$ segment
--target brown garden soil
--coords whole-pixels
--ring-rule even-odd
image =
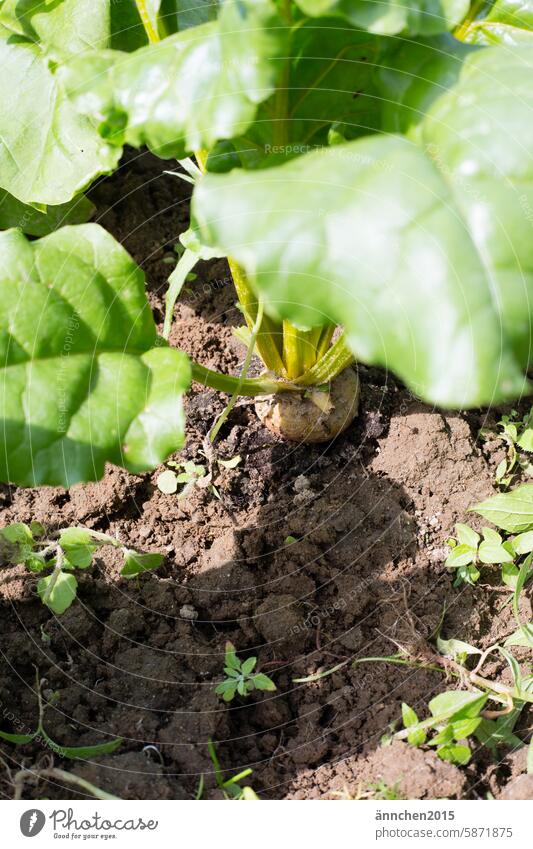
[[[158,491],[155,473],[136,476],[110,466],[103,481],[70,488],[1,489],[1,522],[39,520],[54,530],[73,522],[116,535],[131,547],[163,552],[165,566],[136,582],[120,579],[117,553],[103,549],[91,570],[80,576],[79,600],[59,619],[36,600],[35,579],[24,577],[22,566],[4,570],[1,586],[1,729],[22,733],[36,723],[35,667],[42,681],[48,733],[62,745],[90,745],[120,734],[125,740],[117,752],[85,762],[62,760],[43,745],[3,746],[1,795],[11,798],[17,769],[58,766],[126,799],[190,799],[205,775],[204,799],[219,797],[206,744],[212,738],[227,777],[249,766],[254,772],[247,782],[264,798],[297,799],[376,796],[381,781],[405,798],[481,798],[532,794],[523,751],[495,760],[484,747],[477,747],[469,765],[461,769],[439,760],[433,751],[404,744],[380,745],[406,700],[423,717],[430,697],[455,684],[439,672],[374,663],[345,668],[312,684],[292,680],[333,666],[345,660],[394,654],[400,645],[413,656],[427,658],[433,650],[429,641],[446,607],[442,634],[486,647],[516,630],[507,594],[498,591],[498,573],[487,566],[480,586],[455,589],[444,565],[445,541],[470,505],[493,492],[494,469],[502,454],[498,441],[479,444],[479,427],[495,425],[501,411],[447,414],[424,406],[384,371],[360,367],[361,413],[347,432],[328,446],[287,444],[260,425],[249,399],[238,404],[223,427],[215,449],[219,458],[243,458],[233,470],[214,465],[214,481],[221,499],[198,487],[184,500]],[[145,153],[126,156],[119,173],[92,189],[98,220],[121,241],[143,267],[156,320],[162,323],[162,305],[175,241],[188,224],[187,184],[162,172],[167,165]],[[220,261],[203,264],[178,305],[172,340],[206,366],[236,373],[244,351],[231,332],[241,322],[227,266]],[[232,640],[241,657],[258,656],[258,667],[274,679],[278,690],[225,704],[213,692],[222,675],[224,644]],[[196,384],[187,397],[187,444],[178,457],[201,461],[205,437],[227,399]],[[24,798],[84,798],[59,780],[26,783]],[[485,673],[507,680],[505,669],[495,660]],[[531,600],[522,592],[522,618],[531,619]],[[532,719],[523,713],[521,733]],[[298,541],[286,546],[288,534]]]

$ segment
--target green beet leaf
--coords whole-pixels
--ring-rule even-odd
[[[5,191],[0,190],[0,230],[12,228],[18,228],[28,235],[37,236],[47,235],[62,226],[73,224],[84,223],[89,220],[94,210],[93,204],[84,196],[80,195],[69,202],[56,206],[48,206],[45,212],[23,203]]]
[[[111,47],[129,51],[145,45],[148,41],[135,0],[45,0],[4,0],[0,5],[0,23],[14,34],[22,36],[40,45],[47,54],[56,58],[65,58],[78,55],[89,50],[103,49]],[[146,4],[157,19],[158,0],[147,0]],[[170,26],[172,17],[166,16]]]
[[[384,130],[404,132],[424,150],[452,192],[456,213],[464,222],[485,270],[486,284],[493,290],[493,303],[499,314],[505,340],[524,368],[530,364],[533,279],[533,242],[531,238],[531,210],[533,206],[533,158],[527,153],[533,146],[533,89],[529,82],[533,68],[533,51],[529,48],[474,48],[447,39],[418,46],[409,56],[404,46],[390,61],[391,68],[382,74],[382,94],[388,104],[384,114]]]
[[[412,35],[432,35],[450,30],[462,21],[470,5],[469,0],[381,0],[377,2],[366,0],[296,0],[298,5],[308,16],[320,16],[330,14],[338,15],[350,21],[353,25],[372,32],[387,35],[394,35],[398,33],[408,33]]]
[[[80,111],[99,123],[101,136],[119,146],[126,143],[139,147],[145,144],[163,157],[182,157],[188,152],[212,146],[216,141],[240,135],[253,120],[259,103],[271,95],[280,70],[278,57],[283,55],[286,42],[285,29],[271,0],[227,0],[217,21],[185,30],[127,56],[119,52],[103,51],[83,56],[61,70],[60,76]]]
[[[478,49],[462,46],[460,55],[423,72],[431,77],[417,92],[408,92],[398,108],[397,127],[409,131],[412,139],[373,136],[312,153],[274,169],[251,173],[208,174],[195,186],[193,209],[201,241],[236,258],[265,299],[266,312],[302,327],[313,327],[327,319],[344,324],[350,348],[358,359],[394,369],[419,397],[446,406],[471,406],[508,398],[525,387],[520,371],[528,366],[533,302],[533,243],[524,204],[533,204],[533,158],[524,156],[524,150],[533,147],[533,123],[527,119],[527,103],[533,115],[532,51],[497,48]],[[407,111],[419,117],[409,126]]]
[[[0,292],[0,367],[2,374],[0,405],[5,447],[0,462],[0,479],[22,485],[50,484],[68,486],[78,481],[99,479],[108,460],[136,472],[152,469],[183,444],[182,395],[190,383],[190,368],[184,353],[158,345],[154,321],[145,295],[143,274],[123,248],[97,224],[67,227],[32,244],[14,229],[0,234]]]
[[[110,37],[110,8],[113,0],[61,0],[61,2],[43,2],[43,0],[4,0],[0,8],[0,23],[12,32],[25,36],[32,41],[41,42],[51,55],[69,54],[74,55],[91,48],[96,49],[108,46]]]
[[[182,31],[190,27],[199,25],[216,19],[219,9],[220,4],[219,0],[161,0],[160,9],[160,19],[168,32]]]
[[[290,31],[284,95],[287,118],[282,121],[276,120],[273,100],[269,99],[260,105],[254,123],[246,131],[245,136],[217,144],[210,152],[207,166],[209,171],[224,172],[241,165],[249,169],[276,165],[310,151],[315,147],[328,146],[333,138],[348,140],[374,131],[380,127],[381,102],[375,76],[384,48],[383,39],[347,26],[339,26],[339,19],[322,17],[318,23],[315,19],[304,20]]]
[[[69,201],[99,175],[112,169],[118,162],[119,151],[100,138],[90,120],[79,114],[62,90],[53,66],[38,44],[13,37],[10,31],[0,25],[0,67],[2,67],[0,123],[0,186],[21,202],[59,205]]]
[[[420,397],[443,405],[470,406],[513,395],[525,385],[512,351],[502,345],[501,323],[487,271],[447,184],[424,152],[402,138],[373,136],[307,155],[284,165],[264,171],[205,176],[194,190],[193,211],[202,241],[236,258],[247,272],[253,285],[263,295],[267,312],[306,328],[330,320],[345,325],[348,343],[359,360],[392,368]]]

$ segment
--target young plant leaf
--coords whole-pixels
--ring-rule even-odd
[[[433,698],[428,704],[429,710],[433,716],[440,719],[457,720],[477,716],[479,712],[487,701],[488,695],[473,692],[457,691],[446,691]]]
[[[518,535],[512,539],[512,544],[513,548],[517,555],[521,555],[531,553],[533,550],[533,531],[529,531]]]
[[[164,560],[164,556],[156,553],[140,553],[133,550],[126,550],[125,553],[124,565],[120,573],[122,577],[133,577],[148,571],[152,571],[160,566]]]
[[[418,724],[419,720],[414,710],[410,706],[405,703],[402,703],[402,720],[405,728],[409,728]],[[415,729],[408,735],[407,739],[410,744],[414,746],[418,746],[423,745],[426,741],[427,736],[424,729],[418,728],[420,729]]]
[[[472,549],[476,550],[480,541],[480,535],[467,525],[458,522],[455,526],[456,535],[459,543],[467,546]]]
[[[455,580],[453,584],[454,587],[458,587],[463,583],[474,585],[478,580],[480,576],[480,573],[477,567],[473,564],[469,564],[465,565],[461,565],[457,568]]]
[[[523,484],[512,491],[495,495],[473,506],[469,510],[478,513],[500,528],[511,533],[518,533],[526,531],[533,526],[533,484]]]
[[[456,744],[447,744],[437,749],[437,754],[441,759],[459,766],[465,766],[470,760],[471,756],[471,752],[468,746]]]
[[[158,489],[165,494],[172,494],[177,491],[178,485],[177,475],[171,470],[168,469],[158,475],[156,482]]]
[[[13,523],[1,529],[0,534],[2,538],[9,542],[19,546],[33,546],[34,538],[30,527],[29,527],[24,523]]]
[[[474,733],[482,720],[480,716],[470,718],[457,721],[452,723],[453,738],[457,741],[461,741]]]
[[[37,585],[37,591],[44,604],[57,615],[61,615],[72,603],[76,597],[78,584],[76,579],[73,575],[60,572],[56,579],[51,590],[50,589],[51,583],[54,579],[52,575],[46,576],[40,579]]]
[[[91,746],[73,747],[66,747],[56,743],[47,738],[49,744],[53,744],[59,749],[61,756],[71,760],[84,760],[100,756],[105,754],[109,754],[116,750],[123,742],[123,738],[119,737],[108,742]]]
[[[502,580],[504,584],[513,590],[516,588],[517,581],[519,574],[519,569],[512,563],[504,563],[502,566]]]
[[[237,691],[237,681],[233,681],[225,680],[218,684],[215,689],[215,693],[222,696],[223,700],[228,702],[233,700]]]
[[[508,651],[503,646],[498,646],[498,652],[504,657],[510,669],[515,687],[518,692],[522,691],[523,680],[520,665],[512,653]]]
[[[504,542],[501,536],[495,530],[488,528],[483,528],[483,540],[480,544],[478,550],[478,556],[480,561],[487,564],[512,563],[516,555],[513,545],[509,542]]]
[[[35,554],[30,554],[25,560],[25,565],[31,572],[38,573],[42,571],[45,567],[47,565],[45,560],[42,556]]]
[[[476,556],[476,551],[467,545],[463,544],[459,544],[452,549],[445,562],[445,567],[450,570],[465,566],[473,562]]]
[[[250,674],[256,665],[257,661],[257,657],[251,657],[243,661],[241,667],[242,674],[246,676]]]
[[[529,645],[533,647],[533,635],[528,624],[522,623],[520,614],[519,603],[520,595],[525,584],[531,574],[531,565],[533,558],[533,554],[529,554],[521,564],[519,570],[514,588],[512,601],[513,613],[516,621],[522,631],[524,637],[528,642]]]
[[[253,687],[259,690],[268,691],[273,691],[277,689],[275,684],[269,677],[262,673],[258,673],[253,676]]]
[[[504,647],[515,646],[521,646],[529,648],[533,645],[533,621],[529,623],[525,623],[508,637],[506,639],[504,643]]]
[[[26,744],[32,742],[36,735],[36,731],[35,733],[26,735],[22,734],[17,734],[0,731],[0,738],[5,740],[8,742],[16,744]]]
[[[459,656],[464,655],[480,655],[482,654],[481,650],[463,641],[456,639],[445,640],[438,636],[436,642],[438,650],[442,655],[455,659]]]
[[[0,555],[6,561],[14,564],[25,563],[28,558],[32,556],[34,544],[34,539],[30,528],[23,523],[13,523],[1,529],[0,530]]]
[[[82,528],[72,527],[62,531],[59,538],[59,543],[65,555],[68,565],[74,568],[87,568],[91,565],[93,552],[98,548],[94,538],[88,530]]]
[[[235,649],[232,643],[228,641],[225,647],[225,665],[228,667],[239,670],[241,669],[241,663],[236,654]]]
[[[251,657],[241,662],[236,653],[232,642],[227,642],[225,648],[225,662],[224,671],[227,677],[224,681],[220,682],[215,689],[215,693],[222,696],[225,701],[232,701],[237,693],[244,697],[250,694],[254,689],[266,691],[272,691],[276,689],[274,682],[263,673],[252,674],[257,662],[257,657]]]
[[[241,799],[247,801],[257,801],[261,799],[257,794],[253,789],[253,788],[249,786],[242,787]]]

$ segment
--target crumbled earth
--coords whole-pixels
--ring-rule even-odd
[[[445,542],[470,505],[493,492],[494,469],[501,456],[500,442],[479,443],[478,429],[495,424],[501,412],[450,414],[425,407],[386,372],[360,366],[361,413],[346,433],[330,444],[314,446],[285,443],[259,424],[251,400],[240,401],[219,433],[212,478],[220,497],[195,486],[185,500],[158,491],[155,473],[137,476],[109,466],[103,481],[71,488],[0,489],[1,522],[39,520],[54,530],[72,522],[113,534],[130,546],[165,554],[164,566],[135,582],[120,578],[117,552],[101,550],[92,569],[80,576],[79,601],[57,619],[36,599],[35,580],[20,567],[4,571],[0,583],[1,602],[0,729],[22,734],[36,728],[36,668],[46,701],[45,728],[60,745],[92,745],[121,735],[123,742],[118,751],[82,762],[63,760],[43,744],[3,745],[1,793],[11,798],[16,770],[59,766],[122,798],[193,798],[204,774],[204,799],[219,796],[207,747],[212,738],[226,776],[248,767],[254,771],[246,781],[264,798],[367,798],[385,784],[403,798],[532,798],[531,777],[504,752],[496,762],[481,746],[463,770],[439,760],[433,751],[380,743],[400,717],[402,700],[424,717],[430,697],[453,684],[440,672],[381,663],[350,664],[310,684],[293,681],[356,658],[388,656],[401,650],[426,658],[446,605],[442,633],[486,647],[516,630],[507,595],[496,591],[498,576],[484,575],[483,586],[454,588],[444,566]],[[145,153],[127,155],[119,172],[92,189],[98,220],[126,246],[146,272],[150,300],[157,321],[162,323],[166,281],[176,255],[172,247],[188,224],[187,184],[162,173],[167,165]],[[227,266],[217,261],[200,265],[177,306],[172,341],[207,366],[236,374],[244,350],[231,331],[241,323]],[[273,678],[278,689],[225,704],[213,692],[222,675],[224,646],[229,639],[242,657],[258,656],[258,668]],[[187,399],[188,433],[186,448],[175,457],[206,464],[205,439],[226,398],[195,384]],[[83,798],[85,792],[59,781],[26,783],[24,798]],[[505,678],[504,666],[493,660],[486,673]],[[216,463],[240,455],[241,461],[231,470]],[[531,603],[524,592],[522,616],[531,618]]]
[[[462,799],[467,789],[467,776],[460,769],[440,759],[434,751],[414,748],[403,742],[397,741],[389,745],[381,746],[364,758],[348,757],[340,762],[317,769],[304,771],[299,775],[294,793],[287,795],[293,799],[322,798],[366,798],[387,788],[397,799]]]

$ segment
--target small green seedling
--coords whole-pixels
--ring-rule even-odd
[[[430,719],[420,722],[414,710],[408,704],[402,703],[402,718],[408,742],[416,747],[427,743],[431,746],[435,746],[438,756],[442,759],[458,765],[466,765],[471,757],[471,751],[466,741],[477,729],[483,718],[480,713],[488,699],[488,694],[476,692],[452,691],[445,691],[430,701],[428,705],[431,715]],[[428,742],[427,731],[436,731],[435,736]]]
[[[524,706],[533,703],[533,676],[523,676],[517,660],[505,646],[495,645],[483,652],[478,648],[456,639],[444,640],[438,635],[436,644],[440,654],[448,658],[447,671],[473,686],[474,690],[451,690],[440,694],[428,704],[431,715],[427,720],[420,721],[413,708],[404,703],[402,707],[402,718],[404,729],[395,735],[415,746],[427,745],[436,747],[438,756],[457,765],[466,765],[472,755],[466,740],[473,737],[498,757],[500,747],[515,749],[524,746],[524,741],[513,732]],[[511,672],[512,686],[490,680],[482,676],[481,671],[484,662],[493,653],[499,654],[506,662]],[[469,670],[466,665],[467,659],[476,655],[480,657],[474,670]],[[489,699],[504,706],[498,710],[484,710]],[[437,733],[428,741],[427,736],[430,731]]]
[[[30,572],[38,574],[49,572],[41,577],[37,584],[37,592],[43,603],[57,615],[64,613],[76,598],[78,582],[73,572],[91,567],[94,554],[100,547],[111,546],[120,550],[125,561],[120,574],[124,577],[131,578],[156,568],[163,562],[163,556],[156,553],[141,553],[126,547],[116,538],[94,530],[81,527],[70,527],[60,531],[48,533],[40,523],[33,522],[29,524],[15,523],[0,529],[0,562],[12,564],[24,564]]]
[[[0,738],[15,745],[22,745],[34,742],[40,743],[48,747],[60,757],[73,760],[80,759],[88,759],[113,752],[122,744],[123,738],[114,738],[104,743],[91,746],[76,747],[62,746],[49,737],[44,727],[44,714],[46,706],[43,701],[41,690],[41,682],[37,678],[36,691],[38,702],[38,718],[36,730],[32,733],[26,734],[9,733],[4,731],[0,731]],[[52,700],[47,703],[52,705]]]
[[[465,524],[456,524],[456,538],[451,538],[446,541],[451,550],[445,562],[446,568],[456,573],[454,586],[458,586],[464,583],[475,584],[480,576],[479,564],[501,565],[502,582],[514,592],[520,571],[519,565],[521,557],[533,551],[533,532],[528,531],[505,540],[498,532],[490,528],[482,528],[483,539],[474,531]]]
[[[506,640],[504,645],[494,645],[483,651],[459,639],[444,639],[436,632],[436,643],[439,654],[432,652],[429,646],[423,655],[412,655],[403,647],[396,655],[367,657],[344,661],[332,668],[300,679],[293,679],[294,683],[308,683],[317,681],[338,671],[349,663],[354,667],[368,663],[385,663],[440,672],[470,686],[470,690],[452,690],[442,693],[429,703],[430,718],[420,721],[413,708],[406,704],[402,705],[403,730],[395,731],[394,727],[382,740],[383,745],[389,744],[395,739],[403,739],[416,746],[428,745],[436,747],[439,757],[459,765],[468,763],[471,755],[468,738],[474,738],[499,758],[499,750],[503,747],[515,749],[525,746],[524,742],[514,731],[523,709],[533,703],[533,675],[524,676],[517,661],[508,648],[515,645],[528,646],[533,644],[527,641],[533,637],[533,624],[523,626]],[[512,685],[482,676],[482,667],[487,658],[495,653],[505,660],[511,672]],[[483,710],[488,699],[502,706],[495,710]],[[478,655],[478,662],[473,670],[466,665],[469,658]],[[515,597],[523,584],[519,581],[513,597],[513,610],[518,613]],[[429,732],[435,732],[433,737],[428,741]]]
[[[185,251],[185,247],[178,241],[173,247],[173,251],[174,255],[168,255],[162,258],[162,262],[167,265],[171,265],[176,266],[183,255]],[[191,271],[186,274],[185,278],[185,282],[193,282],[199,278],[197,274]],[[190,293],[192,290],[185,288],[182,291]],[[174,173],[172,172],[164,172],[167,173]],[[179,175],[183,177],[185,175]]]
[[[392,785],[388,785],[383,779],[373,784],[369,785],[368,790],[369,794],[369,798],[376,800],[393,801],[401,800],[404,798],[399,789],[399,783],[397,782]]]
[[[240,781],[252,774],[252,768],[247,768],[228,779],[224,779],[221,766],[213,742],[210,738],[208,744],[208,749],[210,757],[214,767],[215,780],[225,799],[232,800],[259,800],[259,798],[253,789],[249,786],[240,787]],[[203,791],[203,781],[201,785]],[[197,798],[202,798],[197,794]]]
[[[199,486],[203,488],[202,483],[208,479],[205,466],[200,464],[196,464],[192,461],[176,462],[178,461],[168,461],[167,466],[172,467],[167,469],[157,476],[156,482],[158,489],[165,494],[174,494],[179,491],[178,498],[181,500],[186,498],[195,486]]]
[[[231,642],[227,642],[225,649],[225,660],[224,671],[227,677],[217,685],[215,692],[222,697],[224,701],[229,702],[238,694],[243,697],[247,697],[254,689],[266,691],[275,691],[276,687],[273,681],[266,675],[262,673],[252,673],[258,660],[255,656],[242,661],[237,657],[234,646]]]
[[[393,785],[388,785],[385,781],[381,780],[364,786],[360,783],[355,792],[351,791],[346,784],[341,791],[333,791],[332,796],[345,801],[357,801],[369,799],[378,801],[395,801],[404,799],[399,788],[398,782]]]
[[[520,452],[533,453],[533,408],[521,419],[517,420],[517,410],[512,410],[510,415],[504,415],[498,423],[501,432],[495,434],[487,429],[482,429],[479,434],[485,438],[498,438],[506,444],[506,456],[498,464],[495,475],[496,482],[501,488],[506,488],[510,485],[517,474],[521,472],[529,476],[533,476],[533,464],[529,458]]]
[[[490,528],[482,528],[483,538],[466,524],[456,523],[456,538],[447,539],[447,544],[451,550],[445,562],[446,568],[456,572],[454,586],[458,586],[463,583],[475,584],[481,575],[477,564],[503,564],[503,567],[512,564],[517,554],[511,541],[504,541],[500,534]],[[507,574],[508,570],[504,568],[504,573]]]

